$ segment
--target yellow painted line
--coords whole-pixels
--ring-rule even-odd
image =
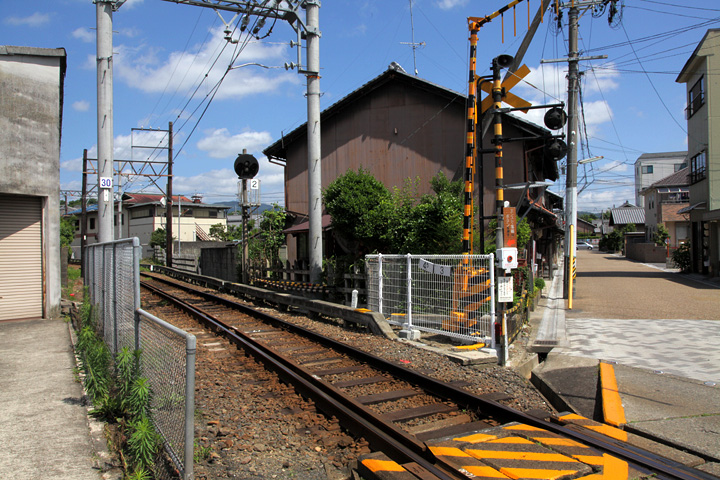
[[[463,437],[453,438],[454,441],[462,442],[475,443],[479,443],[488,441],[493,440],[497,438],[497,436],[493,435],[486,434],[480,433],[475,434]]]
[[[469,449],[468,448],[467,453],[481,460],[484,459],[507,459],[533,461],[559,462],[568,463],[581,463],[576,460],[562,454],[550,453],[525,452],[505,451],[481,450]]]
[[[467,473],[461,472],[467,476],[472,475],[476,477],[493,479],[491,478],[506,479],[510,478],[497,470],[489,466],[465,466],[461,469],[471,474],[467,475]]]
[[[626,419],[619,391],[613,365],[601,361],[600,366],[601,389],[603,413],[605,421],[611,425],[619,427],[626,423]]]
[[[627,480],[629,477],[629,469],[627,463],[617,458],[607,454],[604,454],[604,467],[602,472],[593,474],[579,478],[578,480]]]
[[[627,441],[628,437],[627,433],[624,431],[609,425],[603,425],[576,414],[569,414],[559,418],[561,420],[568,421],[577,420],[589,422],[586,424],[579,422],[571,422],[588,429],[618,440]]]
[[[501,468],[500,472],[512,479],[529,478],[543,480],[555,480],[563,477],[567,475],[571,475],[578,472],[574,470],[544,470],[534,469],[512,468]]]
[[[381,471],[402,472],[406,471],[402,466],[393,461],[385,460],[370,459],[366,459],[362,461],[363,465],[368,468],[371,472],[375,473]]]
[[[571,439],[569,439],[558,437],[535,437],[534,435],[533,440],[545,445],[560,446],[574,447],[583,448],[590,448],[586,446]]]
[[[454,447],[437,447],[429,446],[431,452],[436,456],[466,457],[472,456],[458,448]]]
[[[503,429],[508,430],[512,430],[533,431],[539,431],[546,432],[547,430],[541,428],[528,425],[524,424],[520,424],[516,425],[512,425],[504,427],[503,428]]]

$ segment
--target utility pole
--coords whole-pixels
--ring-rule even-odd
[[[168,163],[167,168],[166,209],[166,267],[173,267],[172,256],[173,243],[172,226],[172,214],[173,202],[172,195],[173,173],[172,169],[173,163],[173,123],[169,121],[168,134]]]
[[[102,243],[112,241],[114,237],[113,230],[113,147],[113,69],[112,12],[116,7],[116,1],[96,0],[97,51],[97,134],[98,158],[98,242]]]
[[[584,60],[606,59],[607,55],[580,57],[578,49],[578,33],[579,27],[578,20],[581,9],[588,9],[613,3],[615,0],[597,0],[577,1],[573,0],[570,4],[561,5],[561,8],[568,8],[568,22],[569,50],[567,59],[541,60],[541,63],[553,63],[568,62],[568,66],[567,139],[566,190],[565,207],[564,269],[563,286],[563,297],[568,298],[571,281],[571,246],[575,244],[577,221],[577,171],[578,161],[577,157],[579,137],[578,124],[578,114],[579,80],[580,76],[579,61]]]
[[[168,2],[212,8],[217,11],[228,11],[245,15],[239,31],[244,32],[247,25],[247,19],[253,15],[262,18],[252,33],[256,35],[265,23],[266,18],[280,19],[287,22],[297,32],[297,41],[290,44],[298,48],[298,64],[292,63],[286,64],[286,68],[298,68],[298,73],[305,75],[307,80],[307,92],[308,186],[309,243],[310,283],[319,283],[322,275],[323,244],[322,235],[322,206],[321,193],[322,181],[320,111],[320,77],[319,46],[321,34],[319,27],[319,11],[321,4],[319,0],[163,0]],[[304,37],[306,42],[306,67],[301,66],[301,41]],[[304,24],[297,13],[300,8],[306,8],[306,18]],[[226,37],[229,42],[237,41]]]
[[[577,213],[577,184],[578,118],[577,113],[578,101],[578,78],[579,74],[578,63],[578,21],[579,9],[573,2],[569,9],[569,46],[568,69],[568,104],[567,143],[566,194],[566,218],[564,246],[565,257],[564,268],[563,294],[564,298],[569,298],[569,291],[571,283],[570,276],[572,271],[571,260],[571,248],[575,243],[574,235],[576,235]]]
[[[309,230],[310,283],[320,283],[322,272],[323,247],[322,230],[322,212],[321,191],[322,179],[321,170],[322,166],[321,161],[320,106],[319,43],[320,36],[319,25],[319,12],[320,4],[319,0],[307,0],[306,5],[307,67],[305,72],[307,80],[307,109],[308,113],[307,130],[308,152]]]

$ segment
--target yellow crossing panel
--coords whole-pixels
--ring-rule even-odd
[[[487,441],[478,446],[483,448],[466,448],[467,453],[495,468],[510,478],[517,479],[565,479],[589,474],[593,471],[589,466],[569,456],[555,452],[533,441],[521,437],[511,436]]]
[[[430,446],[430,451],[439,459],[469,477],[481,480],[489,479],[502,479],[506,480],[512,478],[500,472],[496,469],[468,454],[459,448],[443,446]]]
[[[606,455],[599,451],[573,440],[548,431],[543,429],[522,424],[514,425],[503,427],[504,430],[511,431],[516,434],[525,436],[530,440],[537,442],[565,455],[569,456],[581,462],[592,466],[596,469],[606,469],[607,465],[608,459],[613,459],[613,465],[620,463],[625,464],[625,470],[628,470],[627,463],[614,457]],[[618,477],[619,480],[627,477]]]

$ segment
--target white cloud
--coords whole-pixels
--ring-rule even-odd
[[[78,172],[82,173],[82,157],[61,162],[60,165],[62,170],[70,172]]]
[[[632,187],[612,189],[597,191],[591,191],[592,187],[587,190],[578,196],[578,210],[595,211],[609,208],[614,205],[618,206],[627,200],[634,204],[635,193]]]
[[[207,131],[206,136],[197,143],[198,149],[207,152],[211,158],[234,158],[245,149],[252,154],[260,151],[272,142],[272,135],[268,132],[263,132],[247,131],[231,136],[227,128],[223,128]]]
[[[467,0],[440,0],[436,3],[438,7],[444,10],[448,10],[456,7],[463,6],[467,4]]]
[[[17,16],[8,17],[5,21],[5,23],[15,26],[25,26],[36,27],[44,25],[50,22],[50,15],[45,13],[35,13],[31,15],[26,17],[15,17]]]
[[[118,54],[114,56],[115,77],[129,86],[150,93],[160,93],[166,91],[191,92],[205,76],[225,44],[222,34],[219,30],[213,35],[213,40],[202,47],[201,52],[194,54],[200,46],[189,48],[184,52],[172,52],[166,56],[162,51],[144,45],[134,46],[120,45],[115,48]],[[299,84],[301,80],[296,73],[276,70],[270,71],[258,66],[248,65],[243,68],[235,68],[228,73],[214,99],[239,98],[260,93],[268,93],[280,90],[284,84]],[[233,64],[239,66],[255,63],[278,67],[293,56],[286,45],[268,45],[250,42]],[[209,93],[222,77],[232,58],[232,48],[225,48],[216,65],[205,80],[197,98],[202,98]]]
[[[88,111],[90,107],[90,103],[88,101],[84,100],[80,100],[72,103],[72,108],[77,111],[83,112]]]
[[[81,27],[76,29],[72,33],[72,37],[80,40],[86,43],[90,43],[96,41],[96,34],[88,28]]]

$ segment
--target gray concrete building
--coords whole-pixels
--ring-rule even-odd
[[[0,45],[0,320],[31,318],[51,318],[60,315],[61,281],[59,226],[60,222],[59,191],[60,187],[59,170],[64,80],[66,69],[66,53],[63,48],[51,49]]]

